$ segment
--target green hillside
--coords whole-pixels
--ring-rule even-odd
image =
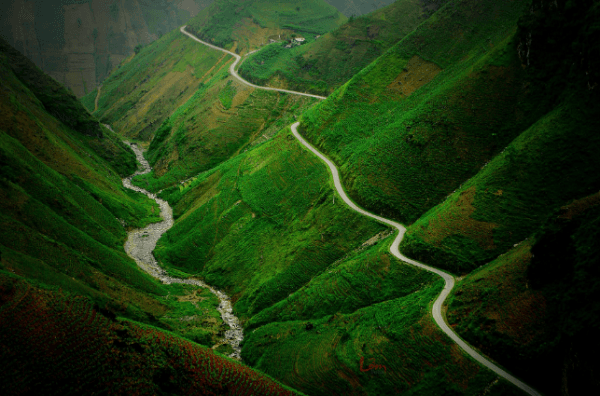
[[[111,132],[101,127],[64,88],[45,75],[30,62],[2,41],[0,63],[6,95],[0,100],[2,119],[0,126],[2,177],[2,247],[4,266],[25,276],[89,294],[105,302],[115,296],[111,288],[124,290],[124,294],[134,304],[128,309],[133,316],[139,308],[150,311],[165,309],[149,295],[159,295],[166,292],[151,279],[139,273],[135,265],[121,250],[127,233],[117,217],[128,227],[140,227],[155,219],[151,214],[156,209],[152,202],[127,193],[121,187],[121,177],[135,170],[135,158]],[[97,290],[101,283],[107,290]]]
[[[548,11],[540,11],[522,19],[518,36],[520,50],[530,35],[544,33],[556,40],[555,45],[542,49],[533,47],[522,60],[529,64],[525,80],[539,89],[550,109],[482,169],[476,176],[465,183],[445,201],[421,217],[408,231],[403,247],[407,253],[430,261],[447,262],[446,266],[458,272],[470,270],[508,250],[513,245],[528,237],[544,223],[555,210],[571,201],[598,191],[600,182],[594,170],[598,167],[598,149],[600,145],[596,132],[598,128],[598,97],[593,87],[598,77],[586,71],[596,67],[593,39],[595,30],[591,17],[599,12],[599,7],[590,5],[565,10],[561,17],[555,16],[552,24],[561,26],[560,33],[548,24]],[[573,48],[587,48],[579,66],[571,66],[583,53],[578,55]],[[574,21],[579,19],[587,21],[582,25]]]
[[[158,205],[146,198],[122,187],[121,177],[131,174],[136,168],[134,155],[111,131],[104,128],[86,112],[76,98],[3,41],[1,42],[0,63],[6,95],[0,101],[3,116],[0,121],[1,213],[1,243],[2,269],[30,280],[88,297],[96,304],[116,314],[176,331],[196,341],[213,346],[219,338],[222,320],[215,308],[220,303],[208,290],[197,297],[199,305],[190,296],[195,292],[188,287],[177,285],[165,286],[139,270],[135,262],[126,255],[123,249],[127,231],[160,220]],[[186,315],[199,317],[195,321],[184,323],[175,319]]]
[[[266,42],[271,38],[289,37],[293,34],[323,34],[336,28],[347,20],[336,8],[328,4],[323,0],[306,0],[273,2],[264,0],[236,1],[216,0],[212,5],[201,12],[188,23],[189,29],[202,39],[224,48],[229,48],[233,45],[235,50],[239,53],[253,49]]]
[[[156,254],[159,259],[170,266],[204,277],[209,283],[225,289],[236,301],[235,308],[242,319],[247,318],[283,299],[329,267],[336,260],[385,228],[353,213],[340,202],[334,202],[333,192],[322,185],[328,183],[328,175],[319,161],[300,148],[289,131],[284,130],[271,139],[203,174],[182,186],[169,188],[160,195],[173,205],[176,224],[159,242]]]
[[[292,122],[294,115],[299,115],[316,100],[257,90],[241,84],[228,75],[228,68],[233,60],[231,56],[201,45],[177,31],[173,31],[161,39],[145,48],[136,56],[107,79],[102,88],[98,103],[98,109],[94,114],[128,137],[150,144],[148,158],[155,169],[153,174],[136,179],[136,183],[149,190],[156,191],[196,175],[215,166],[233,155],[270,138],[283,126]],[[89,110],[93,110],[92,104],[96,94],[84,98]]]
[[[235,312],[245,324],[246,333],[242,352],[245,361],[286,384],[306,393],[318,395],[332,392],[378,394],[411,389],[415,394],[453,389],[462,394],[477,394],[494,381],[494,377],[461,354],[436,328],[429,314],[429,303],[442,286],[433,275],[399,263],[388,254],[391,239],[387,229],[352,212],[334,195],[326,169],[315,157],[300,147],[287,128],[272,139],[251,149],[186,183],[163,191],[160,196],[173,204],[176,223],[160,240],[156,255],[167,268],[196,275],[227,291],[235,303]],[[494,387],[495,394],[510,394],[511,386],[502,382]],[[371,364],[384,365],[376,369],[368,369]],[[435,365],[437,371],[428,370],[430,364]]]
[[[304,114],[302,125],[305,135],[339,165],[350,195],[359,203],[379,213],[411,223],[469,178],[547,110],[541,93],[527,87],[526,77],[516,52],[516,22],[526,9],[524,3],[463,0],[446,5],[409,35],[331,95],[329,99]]]
[[[267,376],[220,355],[207,348],[147,325],[118,319],[93,305],[85,298],[39,288],[19,278],[0,272],[0,354],[4,367],[0,374],[0,390],[3,395],[21,395],[36,394],[53,395],[76,394],[125,394],[232,395],[295,395],[299,393],[277,383]]]
[[[434,0],[424,2],[420,0],[398,0],[388,6],[358,18],[351,18],[348,22],[332,32],[318,38],[313,34],[302,34],[307,40],[307,44],[286,49],[287,42],[272,44],[253,55],[240,67],[240,74],[253,83],[321,94],[328,94],[349,80],[361,70],[384,53],[392,46],[432,15],[447,0]]]
[[[436,274],[398,260],[389,252],[396,234],[390,228],[350,210],[335,190],[328,168],[292,134],[289,125],[299,120],[302,135],[338,165],[347,194],[364,209],[408,224],[400,249],[404,255],[453,274],[456,284],[440,311],[452,329],[491,361],[546,395],[572,396],[598,393],[599,267],[600,174],[599,29],[600,3],[594,1],[400,0],[372,13],[348,20],[324,1],[282,2],[219,0],[191,21],[188,29],[203,39],[242,54],[265,47],[245,58],[240,71],[255,83],[329,94],[324,100],[248,87],[228,75],[233,57],[205,46],[174,30],[128,59],[105,82],[100,90],[82,99],[90,114],[66,91],[3,43],[0,64],[4,94],[0,99],[0,360],[11,364],[0,376],[0,394],[63,393],[242,394],[374,395],[523,395],[522,391],[468,355],[438,327],[431,311],[445,284]],[[199,279],[227,293],[244,332],[241,364],[220,356],[228,347],[214,345],[227,334],[213,294],[188,285],[162,284],[139,270],[123,249],[126,231],[158,220],[156,204],[123,188],[120,178],[135,170],[134,158],[121,137],[138,141],[154,170],[133,180],[171,204],[175,224],[163,234],[152,253],[170,276]],[[289,49],[281,45],[280,36],[282,41],[301,36],[309,43]],[[104,128],[94,117],[112,125],[119,136]],[[26,374],[15,382],[16,366]]]
[[[597,243],[599,235],[599,195],[596,193],[563,207],[533,236],[497,259],[470,274],[459,285],[449,305],[448,319],[466,339],[503,364],[513,369],[550,394],[556,394],[564,377],[569,378],[568,389],[573,394],[582,394],[593,387],[596,366],[594,354],[599,348],[595,336],[600,326],[598,322],[599,301],[591,296],[598,294],[598,264],[600,257]],[[536,371],[530,367],[540,367]]]
[[[0,361],[7,365],[0,375],[0,393],[4,395],[95,393],[124,394],[153,392],[187,394],[288,394],[297,394],[255,370],[226,358],[209,348],[222,340],[225,326],[217,308],[221,301],[208,290],[181,284],[163,284],[139,269],[123,248],[128,231],[160,220],[158,204],[123,187],[121,178],[132,173],[137,167],[133,153],[113,132],[101,126],[66,89],[45,74],[4,41],[0,41],[0,68],[5,95],[0,99],[0,320]]]

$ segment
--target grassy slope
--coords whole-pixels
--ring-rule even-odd
[[[476,394],[488,386],[493,394],[510,394],[514,390],[502,382],[494,383],[494,377],[466,358],[436,329],[429,315],[429,303],[440,288],[432,276],[395,263],[387,254],[387,241],[362,252],[352,252],[364,242],[351,236],[364,234],[365,220],[339,220],[348,215],[346,208],[334,206],[332,193],[318,185],[328,178],[324,167],[308,154],[302,152],[287,131],[271,140],[208,171],[186,184],[166,190],[163,194],[174,206],[177,223],[160,241],[157,255],[164,263],[205,277],[209,282],[224,288],[234,296],[236,310],[253,331],[247,335],[243,354],[250,363],[300,389],[311,393],[322,394],[341,389],[348,393],[385,393],[408,389],[412,392],[439,392],[443,389],[456,393]],[[447,75],[465,79],[481,90],[491,79],[481,69],[510,65],[514,68],[493,76],[496,86],[505,85],[505,76],[519,73],[518,61],[502,50],[513,44],[508,39],[515,30],[507,28],[496,36],[494,56],[485,57],[486,52],[474,50],[471,56]],[[417,73],[408,89],[418,88],[418,79],[432,80],[437,70],[435,64],[412,59],[410,55],[402,65]],[[382,92],[373,84],[382,76],[383,63],[368,70],[372,89],[363,96],[377,97]],[[349,105],[344,111],[356,110],[351,99],[358,99],[346,89],[334,103]],[[391,90],[387,93],[395,100],[384,105],[377,103],[378,112],[398,108],[398,92]],[[469,44],[461,42],[454,60],[463,58]],[[505,17],[515,23],[520,8]],[[434,88],[461,90],[456,83],[449,88],[438,85]],[[368,370],[369,364],[381,364],[378,369]],[[513,136],[508,133],[501,138],[507,143]],[[365,110],[355,118],[365,118],[369,111]],[[369,235],[375,235],[382,228],[374,228]],[[467,65],[480,67],[474,73]],[[360,364],[360,357],[365,358],[363,371]],[[461,122],[468,126],[472,118]]]
[[[144,141],[154,140],[150,146],[148,157],[155,170],[153,174],[136,179],[136,183],[151,190],[156,191],[209,169],[252,144],[269,138],[284,125],[291,122],[293,114],[299,114],[316,100],[251,89],[234,81],[226,72],[233,58],[195,42],[178,32],[173,32],[147,47],[110,77],[103,86],[97,115],[127,136]],[[89,97],[85,103],[92,103]]]
[[[273,2],[264,0],[236,1],[217,0],[209,7],[205,9],[189,22],[189,28],[201,38],[221,47],[229,48],[233,45],[238,53],[250,51],[265,43],[268,38],[289,38],[293,33],[300,34],[323,34],[334,29],[347,20],[337,9],[321,0],[306,0]]]
[[[103,83],[98,111],[94,114],[104,122],[111,124],[115,130],[128,137],[144,141],[151,140],[154,132],[172,112],[187,101],[197,90],[199,86],[212,78],[230,59],[215,51],[210,50],[191,41],[177,30],[168,34],[146,47],[137,55],[124,64]],[[92,93],[82,101],[89,106],[88,110],[93,111],[91,96],[95,99],[97,93]]]
[[[583,4],[554,12],[540,11],[529,15],[521,21],[520,45],[524,61],[530,65],[526,69],[529,90],[539,89],[551,109],[518,137],[477,175],[462,186],[444,202],[431,210],[409,229],[403,246],[407,253],[458,271],[467,271],[495,257],[529,236],[544,223],[554,210],[572,200],[591,194],[600,188],[600,179],[595,171],[599,165],[600,139],[596,133],[599,127],[600,100],[593,87],[598,81],[597,76],[589,71],[597,68],[597,57],[591,54],[599,51],[595,36],[599,30],[594,23],[594,16],[600,15],[600,7]],[[542,36],[546,41],[525,51],[522,44],[531,36],[538,42]],[[553,40],[553,45],[546,45],[547,40]]]
[[[187,185],[169,189],[161,194],[173,204],[176,224],[159,242],[156,255],[168,265],[205,276],[209,283],[226,289],[236,302],[235,307],[242,318],[247,318],[283,299],[309,281],[352,248],[362,243],[365,235],[373,235],[384,229],[380,225],[363,219],[352,213],[339,201],[334,204],[332,192],[321,184],[327,184],[328,176],[321,163],[299,147],[287,129],[270,140],[198,177]]]
[[[556,208],[575,198],[584,196],[600,188],[600,179],[594,170],[600,166],[599,150],[600,140],[596,132],[600,126],[593,110],[586,105],[594,100],[582,92],[541,119],[512,143],[480,172],[449,197],[446,201],[428,212],[409,228],[403,247],[407,254],[433,262],[457,272],[468,271],[492,259],[532,234]]]
[[[353,197],[368,207],[412,221],[476,173],[466,186],[422,219],[441,240],[442,251],[412,243],[428,230],[412,226],[408,240],[411,254],[423,253],[428,262],[465,272],[531,234],[556,206],[598,187],[594,177],[596,144],[593,101],[588,92],[572,91],[556,105],[553,96],[541,91],[517,58],[518,39],[514,38],[516,21],[525,8],[520,2],[453,1],[305,117],[305,133],[340,164]],[[197,273],[234,294],[236,308],[252,329],[244,344],[244,356],[252,364],[298,388],[316,394],[336,392],[381,394],[404,390],[416,393],[480,394],[485,388],[493,394],[510,394],[514,390],[462,356],[435,328],[429,316],[429,303],[440,287],[429,276],[390,262],[384,242],[365,251],[354,251],[363,241],[347,242],[359,227],[346,220],[340,228],[343,209],[334,208],[327,191],[307,186],[306,175],[318,172],[286,140],[290,133],[281,133],[272,140],[226,162],[185,184],[163,192],[175,206],[177,225],[161,240],[159,256],[165,263]],[[481,340],[506,341],[464,325],[468,337],[480,346]],[[231,101],[231,85],[223,84],[218,97],[224,108]],[[539,347],[534,320],[519,337],[533,336],[532,348]],[[522,322],[498,321],[506,332],[514,332]],[[512,355],[505,364],[520,370]],[[507,149],[484,168],[480,168],[508,145]],[[558,184],[559,177],[578,183]],[[592,174],[581,183],[581,174]],[[475,209],[486,207],[485,215]],[[416,288],[407,278],[422,286]],[[483,322],[474,315],[476,325]]]
[[[375,395],[399,393],[413,395],[431,394],[478,395],[487,389],[487,394],[496,395],[521,394],[503,381],[496,382],[497,377],[463,355],[458,348],[439,331],[429,314],[431,302],[439,292],[442,286],[439,282],[408,295],[377,303],[348,314],[337,313],[308,321],[300,320],[270,323],[258,328],[249,334],[244,343],[244,355],[249,363],[287,384],[310,394],[319,395],[337,394],[360,395],[371,394]]]
[[[4,367],[0,374],[0,392],[4,395],[23,395],[36,394],[53,395],[76,394],[140,394],[217,395],[232,394],[291,395],[297,393],[279,384],[267,376],[220,355],[211,350],[152,327],[121,319],[117,320],[107,311],[99,308],[83,297],[70,295],[60,291],[40,288],[0,270],[0,357]]]
[[[198,89],[192,98],[174,112],[160,127],[150,145],[147,156],[154,169],[152,174],[136,178],[134,182],[151,190],[156,191],[214,167],[232,156],[272,137],[280,128],[294,121],[293,116],[300,114],[316,101],[315,99],[252,89],[239,83],[228,75],[227,71],[224,67],[214,78]]]
[[[344,393],[351,394],[381,394],[411,388],[410,392],[439,392],[448,388],[458,394],[476,394],[493,382],[494,377],[466,358],[437,330],[428,313],[430,301],[439,291],[440,284],[432,275],[398,263],[388,253],[390,238],[365,244],[364,235],[378,235],[386,229],[358,216],[333,196],[325,166],[297,143],[286,129],[269,141],[216,167],[184,185],[165,190],[161,195],[173,204],[177,223],[159,242],[157,257],[169,266],[202,276],[210,283],[223,288],[234,297],[236,313],[248,324],[243,353],[245,361],[287,384],[310,394]],[[492,387],[492,394],[511,394],[512,388],[501,382]],[[385,365],[386,369],[367,370],[372,363]],[[360,357],[365,357],[364,371],[360,369]]]
[[[597,135],[600,103],[596,90],[598,75],[589,71],[597,69],[599,47],[596,40],[598,29],[595,23],[600,12],[600,6],[587,2],[554,7],[551,2],[535,2],[532,12],[520,21],[520,51],[527,68],[527,79],[533,88],[540,86],[553,108],[444,202],[428,212],[409,229],[402,249],[407,254],[455,271],[466,272],[497,257],[494,261],[474,271],[459,284],[450,304],[449,320],[466,339],[549,394],[585,394],[599,389],[596,378],[599,368],[595,358],[600,348],[596,336],[599,328],[597,299],[590,297],[598,293],[598,193],[600,181],[597,175],[600,140]]]
[[[308,40],[307,44],[289,49],[284,48],[287,42],[273,44],[253,55],[240,67],[240,73],[247,79],[257,84],[281,87],[327,95],[344,83],[381,55],[425,20],[446,1],[444,0],[423,1],[419,0],[401,0],[367,15],[352,19],[334,31],[316,39],[314,35],[302,35]]]
[[[558,394],[557,389],[563,388],[571,394],[582,394],[598,388],[595,376],[599,368],[594,356],[599,347],[595,335],[599,329],[597,299],[591,297],[598,293],[598,265],[599,255],[597,243],[600,230],[600,194],[598,193],[567,205],[545,225],[535,236],[489,264],[475,271],[458,284],[449,305],[449,321],[469,341],[549,394]]]
[[[431,18],[334,93],[326,101],[304,114],[302,126],[305,135],[339,164],[350,195],[361,204],[383,214],[408,222],[413,221],[478,171],[481,167],[539,117],[543,102],[535,91],[526,89],[522,68],[516,54],[513,36],[517,19],[524,11],[525,4],[518,2],[501,2],[464,0],[447,4]]]
[[[123,250],[127,229],[138,228],[158,219],[159,207],[152,201],[122,187],[121,176],[132,173],[136,166],[134,155],[109,130],[103,129],[81,106],[74,97],[11,48],[3,46],[0,55],[0,65],[4,94],[0,100],[0,166],[1,250],[3,268],[20,276],[92,298],[97,304],[125,316],[178,331],[192,339],[211,345],[218,339],[222,321],[216,309],[218,302],[214,297],[203,299],[190,297],[191,291],[179,286],[164,286],[140,271]],[[80,130],[71,128],[47,112],[54,111]],[[195,316],[194,320],[183,323],[177,319],[184,316]],[[53,102],[51,106],[44,104],[48,99]],[[194,299],[200,300],[200,305],[194,305]],[[86,133],[90,130],[94,131],[90,137]],[[190,300],[181,303],[177,299]]]

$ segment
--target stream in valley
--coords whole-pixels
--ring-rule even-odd
[[[207,289],[217,296],[220,302],[218,309],[224,322],[231,328],[225,332],[224,339],[217,345],[230,344],[234,352],[228,356],[241,360],[241,349],[240,344],[243,339],[243,330],[238,319],[232,312],[232,306],[230,298],[224,293],[197,279],[185,279],[169,276],[164,269],[160,267],[153,253],[159,238],[174,225],[172,209],[168,203],[146,190],[132,184],[132,178],[137,175],[146,174],[151,171],[151,167],[143,155],[143,150],[134,143],[124,142],[131,147],[135,154],[138,162],[142,168],[123,180],[123,185],[127,188],[146,195],[158,203],[163,221],[151,224],[144,228],[130,231],[125,246],[125,250],[130,257],[134,259],[138,266],[147,273],[166,284],[176,283],[194,285]]]

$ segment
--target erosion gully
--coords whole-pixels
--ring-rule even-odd
[[[169,276],[159,264],[154,256],[153,252],[160,237],[172,227],[174,223],[172,209],[168,203],[146,190],[132,184],[132,177],[149,173],[152,169],[143,155],[143,150],[134,143],[125,142],[133,151],[141,168],[129,177],[123,179],[123,185],[127,188],[146,195],[158,203],[163,221],[151,224],[144,228],[129,231],[127,240],[125,244],[125,251],[137,264],[140,268],[155,278],[166,284],[184,284],[193,285],[210,290],[219,299],[220,303],[217,309],[221,314],[222,319],[231,328],[225,332],[224,339],[216,345],[230,344],[234,352],[228,356],[241,361],[241,349],[240,344],[243,339],[243,330],[238,318],[232,312],[232,306],[230,298],[223,292],[198,279],[190,278],[185,279]]]

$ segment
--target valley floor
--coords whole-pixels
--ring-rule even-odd
[[[464,341],[448,326],[443,311],[443,306],[455,283],[453,276],[438,269],[426,265],[411,259],[401,254],[398,247],[403,238],[406,228],[397,222],[375,215],[361,208],[351,201],[344,191],[337,168],[334,164],[305,140],[299,133],[297,129],[300,123],[296,122],[291,127],[293,133],[300,143],[327,164],[332,174],[336,190],[344,202],[355,211],[363,215],[374,219],[398,230],[398,234],[390,247],[390,252],[397,258],[402,261],[434,273],[443,278],[445,282],[445,286],[435,301],[432,308],[432,315],[440,329],[454,341],[461,349],[478,362],[530,395],[540,395],[537,391],[504,370],[479,353]],[[231,65],[229,70],[231,75],[242,83],[259,89],[276,91],[325,99],[324,97],[297,92],[273,88],[257,86],[246,81],[237,74],[235,67],[242,58],[238,55],[200,40],[186,31],[184,25],[180,32],[200,43],[227,53],[235,57],[236,61]]]

